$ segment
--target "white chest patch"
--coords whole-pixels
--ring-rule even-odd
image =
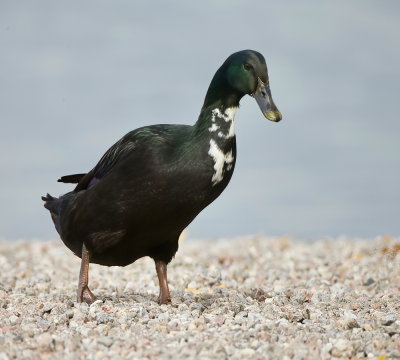
[[[222,131],[219,131],[217,135],[221,138],[229,139],[235,136],[235,132],[234,119],[236,113],[237,107],[228,108],[222,113],[220,109],[216,108],[212,110],[212,120],[211,118],[212,123],[211,127],[208,129],[211,133],[216,132],[221,129],[221,121],[226,122],[224,123],[229,123],[229,129],[225,135]]]
[[[214,132],[218,130],[219,129],[219,125],[218,127],[214,122],[211,127],[209,129],[210,132]]]
[[[220,182],[223,178],[223,174],[224,166],[227,165],[227,170],[231,170],[234,158],[231,150],[225,154],[218,146],[216,142],[212,138],[210,141],[210,148],[208,154],[213,158],[214,162],[214,174],[211,180],[214,186]]]
[[[234,121],[231,121],[230,124],[229,130],[227,134],[223,134],[223,132],[218,132],[218,136],[221,138],[223,138],[227,139],[231,138],[235,136],[235,130]]]

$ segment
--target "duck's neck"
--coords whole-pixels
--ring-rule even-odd
[[[238,94],[227,82],[220,68],[215,75],[208,90],[199,118],[193,128],[193,136],[198,139],[198,143],[204,146],[204,153],[212,160],[213,172],[211,180],[212,187],[218,185],[218,191],[221,192],[227,184],[232,174],[235,163],[236,151],[236,143],[234,118],[242,95]]]
[[[233,88],[231,86],[226,79],[224,65],[216,72],[213,78],[208,89],[198,120],[195,125],[195,133],[202,133],[209,132],[213,135],[218,136],[221,138],[226,138],[234,136],[234,117],[240,101],[243,95]]]
[[[228,108],[224,108],[216,105],[214,105],[204,110],[199,118],[199,119],[195,126],[201,135],[205,136],[213,140],[223,148],[229,148],[232,141],[234,141],[235,135],[235,115],[238,108],[233,106]]]

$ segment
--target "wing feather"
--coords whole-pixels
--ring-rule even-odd
[[[102,179],[118,162],[123,156],[131,151],[135,148],[135,138],[132,133],[129,133],[123,137],[112,146],[109,149],[102,157],[95,167],[80,180],[74,191],[78,191],[82,190],[87,189]]]

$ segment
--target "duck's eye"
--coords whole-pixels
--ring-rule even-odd
[[[250,64],[246,63],[244,63],[243,66],[245,70],[249,71],[252,67]]]

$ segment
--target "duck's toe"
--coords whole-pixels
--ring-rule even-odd
[[[78,303],[86,302],[89,306],[90,305],[95,301],[96,301],[96,297],[94,295],[88,287],[89,286],[85,286],[80,289],[78,289],[77,300]]]

